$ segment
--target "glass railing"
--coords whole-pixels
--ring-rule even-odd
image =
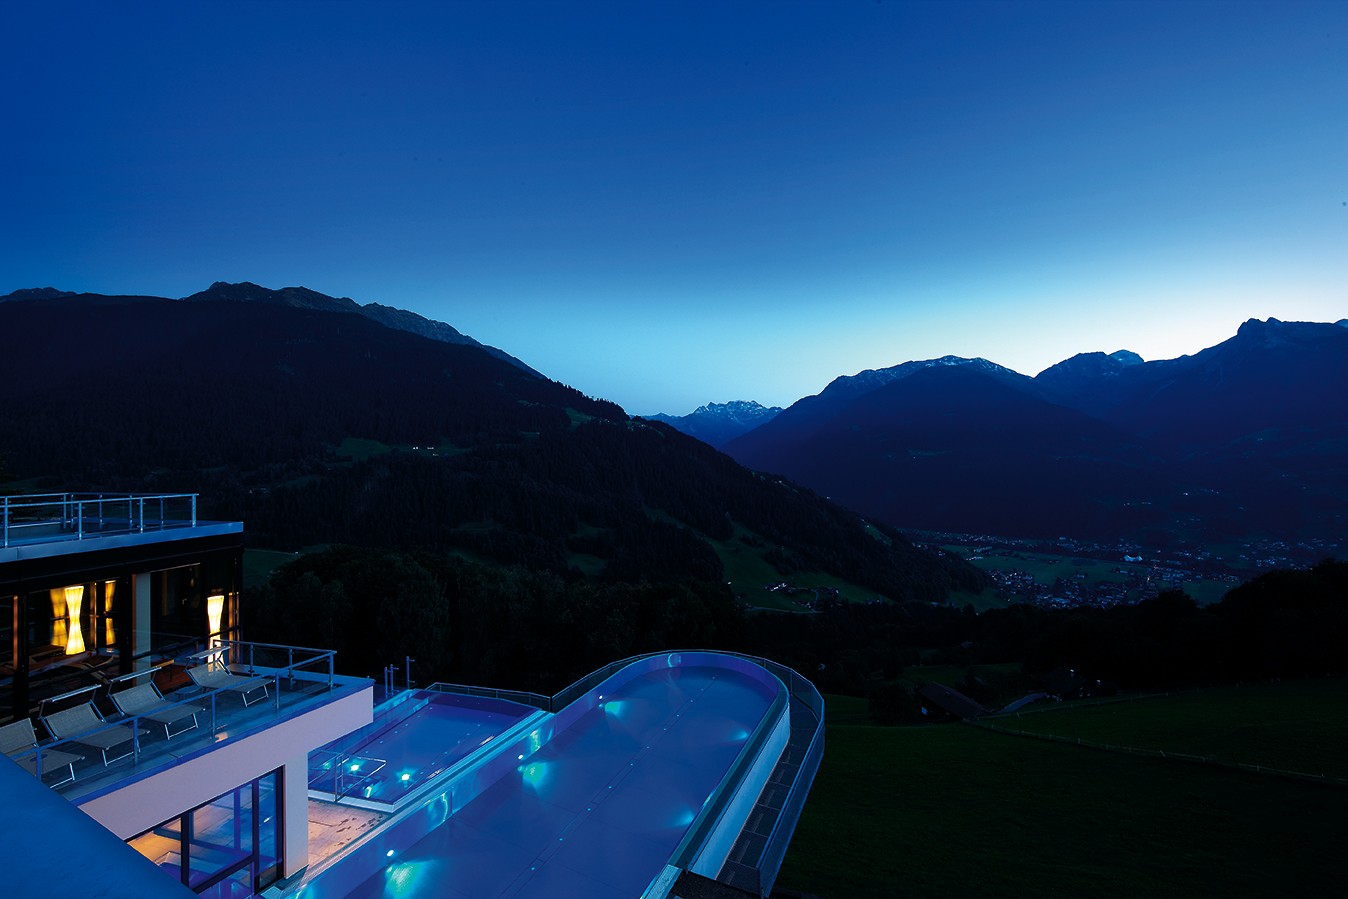
[[[443,693],[504,700],[533,707],[545,711],[554,711],[554,698],[531,692],[519,691],[437,682],[423,689],[432,692]]]
[[[386,764],[386,760],[373,758],[364,753],[364,748],[383,734],[399,726],[427,704],[428,700],[414,700],[407,691],[376,709],[371,722],[309,753],[308,789],[312,792],[332,794],[334,802],[359,792]]]
[[[793,697],[809,708],[816,718],[816,726],[786,800],[757,863],[750,865],[758,871],[760,885],[766,883],[768,891],[775,879],[822,756],[823,746],[823,699],[812,684],[793,670],[765,658],[739,653],[705,650],[710,653],[738,658],[755,664],[777,677],[785,688],[761,720],[734,764],[711,795],[671,859],[671,864],[683,867],[687,865],[720,818],[739,784],[775,725],[785,704]],[[451,688],[444,691],[511,699],[556,713],[596,688],[610,677],[633,663],[662,656],[676,657],[701,651],[680,650],[672,652],[647,653],[613,662],[579,679],[550,698],[513,691],[441,685],[433,686]]]
[[[309,752],[308,790],[332,795],[334,802],[350,796],[361,794],[367,786],[377,783],[376,775],[386,767],[388,761],[368,756],[349,754],[332,750],[320,749]]]
[[[197,494],[132,494],[54,493],[0,497],[0,546],[6,547],[22,543],[38,543],[197,526]]]
[[[736,794],[739,786],[754,765],[791,700],[784,688],[777,694],[749,737],[735,761],[708,798],[668,862],[678,868],[688,868],[693,862]]]
[[[792,669],[765,658],[736,653],[726,653],[752,662],[769,671],[784,684],[791,699],[803,705],[813,716],[813,726],[808,728],[808,740],[798,735],[794,719],[788,750],[800,754],[801,759],[782,805],[756,858],[749,857],[740,859],[739,864],[752,870],[759,896],[769,896],[822,759],[824,747],[824,701],[812,683]],[[680,853],[671,859],[671,864],[684,868],[692,859],[692,851],[700,845],[701,837],[694,841],[691,832],[685,839],[689,852],[684,853],[685,845],[681,844]]]
[[[813,684],[790,669],[762,660],[765,667],[781,669],[773,672],[787,684],[793,698],[804,704],[815,715],[816,723],[786,798],[771,830],[757,864],[752,866],[758,870],[760,896],[767,896],[771,894],[776,878],[822,759],[825,740],[825,716],[823,699]]]
[[[757,871],[760,896],[770,893],[822,758],[824,746],[824,705],[822,697],[810,681],[791,669],[766,658],[746,654],[713,650],[716,654],[732,656],[754,663],[776,676],[786,688],[787,694],[804,705],[814,716],[815,724],[787,796],[757,860],[746,859],[743,863]],[[714,792],[671,859],[670,864],[681,868],[688,865],[734,795],[734,790],[755,758],[781,709],[775,704],[761,721],[734,765]],[[556,712],[587,693],[615,673],[633,662],[662,655],[678,655],[690,652],[682,650],[675,653],[649,653],[614,662],[582,678],[553,696],[550,711]]]

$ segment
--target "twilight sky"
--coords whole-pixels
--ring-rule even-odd
[[[185,296],[220,280],[294,286],[412,309],[516,355],[553,378],[641,413],[687,413],[702,402],[752,399],[781,406],[818,391],[835,376],[949,353],[985,357],[1030,375],[1078,351],[1131,349],[1152,360],[1190,353],[1229,337],[1247,317],[1331,321],[1348,316],[1348,2],[808,2],[304,3],[7,3],[0,14],[0,294],[22,287]]]

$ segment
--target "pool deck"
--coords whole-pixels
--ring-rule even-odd
[[[389,817],[388,813],[312,799],[308,802],[309,836],[309,865],[316,870],[331,858],[340,854],[352,843],[381,824]]]
[[[681,666],[644,672],[627,682],[415,844],[396,853],[385,867],[347,894],[350,899],[391,896],[460,899],[546,897],[550,899],[634,899],[659,874],[773,702],[770,689],[737,671],[707,667]]]

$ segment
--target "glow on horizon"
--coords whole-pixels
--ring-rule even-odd
[[[77,16],[35,3],[14,8],[0,70],[13,140],[0,145],[0,165],[11,174],[0,232],[0,294],[26,287],[184,297],[221,280],[307,288],[412,310],[512,354],[546,375],[639,414],[685,414],[703,403],[745,399],[783,406],[822,390],[834,377],[944,355],[981,356],[1029,376],[1078,352],[1131,350],[1150,360],[1194,353],[1230,337],[1246,318],[1335,321],[1348,314],[1348,120],[1341,107],[1348,90],[1348,5],[1337,0],[1153,3],[1128,0],[850,4],[799,2],[764,12],[757,4],[296,3],[141,5],[130,11],[91,3]]]
[[[545,319],[535,340],[526,334],[514,351],[545,373],[586,393],[613,400],[633,414],[686,414],[704,403],[748,399],[782,407],[819,392],[836,377],[946,355],[982,357],[1030,377],[1078,353],[1129,350],[1151,361],[1191,355],[1233,337],[1241,324],[1250,318],[1332,322],[1348,316],[1348,308],[1333,285],[1256,278],[1207,285],[1177,277],[1173,282],[1082,289],[1065,284],[1055,293],[1043,289],[1034,303],[1008,289],[1001,304],[959,303],[943,295],[932,307],[865,308],[833,322],[811,314],[794,318],[784,312],[771,321],[756,312],[726,311],[712,327],[701,321],[670,320],[656,326],[666,340],[652,342],[649,322],[612,316],[603,319],[606,347],[579,361],[546,336],[560,333],[562,324]]]

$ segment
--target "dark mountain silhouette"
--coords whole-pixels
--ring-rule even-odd
[[[728,451],[750,467],[783,473],[867,515],[917,528],[1056,535],[1069,520],[1076,532],[1107,532],[1122,517],[1135,518],[1145,507],[1131,505],[1154,488],[1146,454],[1125,433],[1077,411],[1039,399],[1029,378],[1018,376],[1025,384],[970,366],[927,367],[843,403],[829,419],[795,430],[789,443],[764,441],[765,427],[729,444]]]
[[[1340,532],[1348,502],[1348,330],[1341,325],[1248,321],[1233,338],[1199,353],[1174,360],[1147,362],[1128,352],[1080,354],[1029,379],[998,367],[923,363],[897,377],[876,378],[874,372],[836,381],[818,396],[802,399],[768,424],[728,443],[725,450],[749,467],[783,474],[892,525],[1037,536],[1218,537],[1272,534],[1292,539]]]
[[[777,444],[787,445],[807,438],[832,419],[854,399],[893,382],[928,369],[971,368],[995,377],[1016,381],[1029,381],[1025,377],[986,360],[947,356],[937,359],[904,363],[887,369],[863,371],[853,376],[841,376],[830,383],[820,394],[799,400],[770,421],[726,445],[726,450],[738,458],[743,454],[746,459],[762,459],[762,452],[771,452],[770,447]]]
[[[1089,407],[1103,403],[1116,402],[1125,394],[1131,381],[1124,375],[1133,367],[1144,364],[1143,358],[1125,349],[1107,355],[1101,352],[1083,353],[1061,362],[1038,374],[1033,380],[1044,390],[1044,395],[1067,405]]]
[[[1210,447],[1271,429],[1315,427],[1348,421],[1348,355],[1348,329],[1330,324],[1269,321],[1247,320],[1233,338],[1191,356],[1134,367],[1121,379],[1129,389],[1111,405],[1096,401],[1091,412],[1136,432],[1191,447]]]
[[[68,296],[75,296],[73,292],[59,290],[51,286],[43,288],[33,288],[16,290],[10,294],[0,297],[0,302],[51,299]]]
[[[290,287],[274,290],[248,282],[235,284],[216,282],[208,289],[186,297],[189,302],[202,300],[262,303],[323,311],[354,313],[364,316],[396,330],[401,330],[446,343],[475,346],[536,376],[542,375],[518,359],[497,348],[482,344],[447,324],[429,319],[409,311],[374,303],[361,305],[349,298],[336,298],[302,287]]]
[[[755,401],[733,401],[723,404],[712,403],[701,406],[692,413],[684,416],[673,416],[662,414],[642,416],[649,420],[662,422],[686,434],[718,448],[733,439],[770,421],[782,411],[781,407],[765,407]]]
[[[610,580],[725,582],[719,548],[760,549],[784,576],[795,570],[824,571],[892,598],[942,599],[953,589],[981,589],[984,578],[963,563],[917,550],[889,527],[868,528],[853,515],[790,483],[755,475],[714,450],[663,425],[630,420],[620,407],[532,374],[475,346],[435,341],[331,308],[320,295],[293,291],[282,301],[123,299],[82,295],[0,304],[0,330],[9,337],[11,370],[24,374],[0,382],[0,450],[11,473],[33,488],[200,491],[206,517],[243,517],[256,544],[287,548],[334,542],[460,552],[482,560]]]

